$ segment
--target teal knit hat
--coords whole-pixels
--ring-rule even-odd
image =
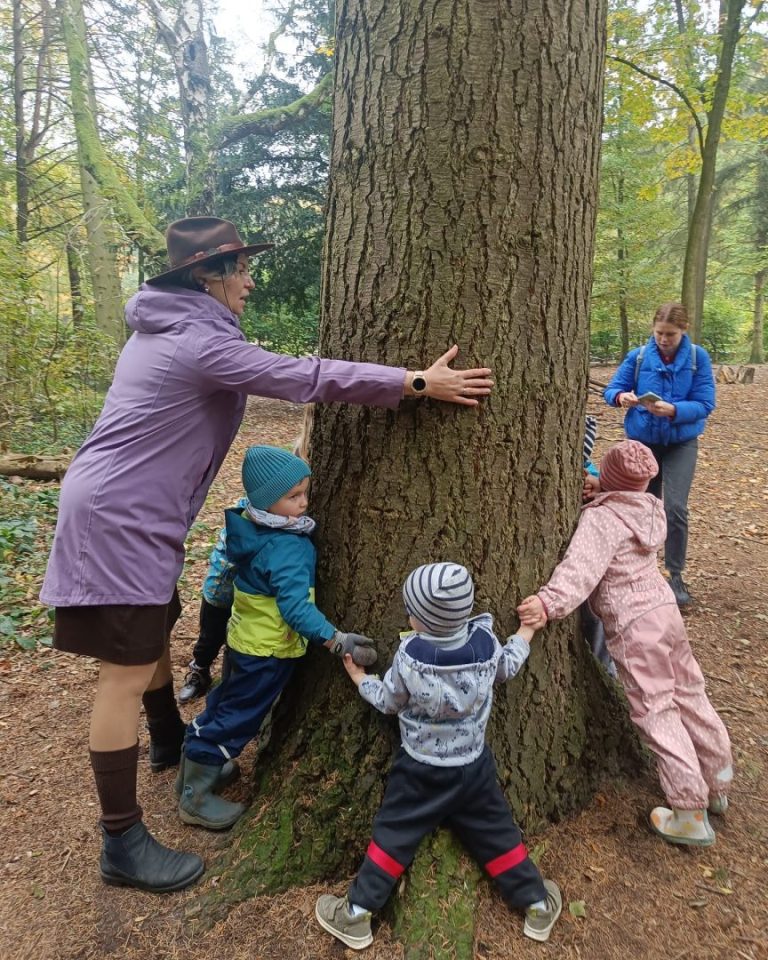
[[[257,509],[267,510],[296,485],[311,474],[310,467],[305,461],[283,449],[271,446],[253,446],[246,451],[242,468],[242,479],[244,488],[250,504]]]

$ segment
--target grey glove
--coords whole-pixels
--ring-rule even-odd
[[[332,637],[330,648],[331,652],[343,658],[347,654],[351,654],[353,661],[359,666],[367,667],[373,665],[377,659],[377,654],[374,641],[366,636],[354,633],[344,633],[337,630]]]

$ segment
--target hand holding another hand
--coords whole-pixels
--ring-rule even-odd
[[[535,630],[540,629],[546,624],[548,619],[546,611],[542,602],[536,595],[531,595],[523,600],[517,608],[517,612],[520,618],[521,624],[525,627],[530,627]]]
[[[358,688],[362,681],[367,675],[364,668],[355,663],[350,653],[343,656],[343,664],[347,673]]]
[[[374,641],[366,636],[354,633],[344,633],[337,630],[334,635],[328,643],[331,652],[344,658],[349,655],[355,664],[362,667],[371,666],[377,661],[377,654]]]

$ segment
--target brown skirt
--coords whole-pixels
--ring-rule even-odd
[[[170,633],[181,613],[181,605],[176,587],[168,604],[156,605],[105,605],[55,608],[53,646],[58,650],[84,656],[88,656],[111,663],[128,666],[151,664],[160,659],[168,643]]]

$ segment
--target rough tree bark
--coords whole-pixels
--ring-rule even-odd
[[[492,610],[502,639],[516,626],[515,603],[550,573],[575,524],[579,501],[588,363],[588,317],[598,166],[605,17],[604,0],[571,0],[557,4],[460,2],[426,7],[414,1],[343,0],[338,9],[335,105],[324,283],[321,354],[419,367],[457,341],[464,364],[490,363],[497,383],[492,400],[474,411],[409,400],[396,412],[331,405],[317,410],[312,440],[313,513],[320,520],[320,605],[337,624],[383,638],[380,668],[386,668],[405,622],[399,588],[410,569],[426,560],[455,559],[468,564],[477,581],[477,610]],[[237,898],[298,883],[349,876],[366,847],[397,735],[395,726],[363,704],[333,657],[311,653],[274,714],[271,740],[259,758],[253,814],[238,830],[217,870],[219,884],[199,905],[205,913]],[[490,737],[505,788],[517,816],[530,828],[582,804],[607,772],[636,769],[638,754],[621,706],[571,622],[542,635],[522,676],[497,691]],[[457,896],[459,877],[471,890],[476,877],[445,836],[422,846],[404,893],[392,902],[410,956],[421,956],[439,925],[449,952],[429,955],[472,957],[472,896]],[[434,891],[450,890],[451,908]]]

